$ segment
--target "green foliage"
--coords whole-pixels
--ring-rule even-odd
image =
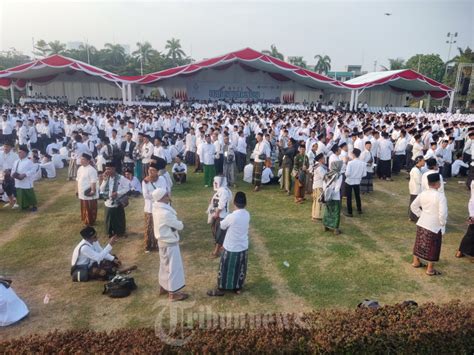
[[[331,70],[331,58],[327,55],[315,55],[314,57],[317,61],[317,62],[314,69],[315,71],[321,74],[323,73],[325,74]]]
[[[292,64],[305,69],[307,68],[307,64],[304,60],[302,56],[294,56],[292,57],[288,57],[288,62]]]
[[[408,59],[406,63],[406,68],[411,69],[431,78],[438,81],[442,80],[445,68],[445,64],[441,58],[438,54],[418,54]]]
[[[389,58],[388,61],[389,61],[389,65],[388,67],[382,66],[382,67],[384,71],[393,70],[397,70],[404,69],[405,67],[405,60],[402,58]]]
[[[278,51],[277,47],[273,44],[270,46],[270,50],[262,50],[262,53],[266,55],[268,55],[281,60],[284,60],[284,55]]]

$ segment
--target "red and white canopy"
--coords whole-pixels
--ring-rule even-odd
[[[344,89],[343,84],[336,80],[314,72],[291,64],[270,56],[261,53],[250,48],[237,51],[213,58],[190,64],[160,71],[142,76],[130,77],[122,77],[126,82],[143,85],[154,83],[158,81],[182,75],[182,76],[194,74],[204,69],[212,68],[215,69],[224,69],[236,62],[249,71],[255,71],[259,70],[267,72],[275,79],[281,81],[285,81],[292,80],[308,87],[322,89]]]
[[[83,72],[89,75],[103,78],[105,80],[113,82],[121,82],[120,76],[104,70],[76,60],[59,55],[53,55],[42,59],[39,59],[11,68],[0,71],[0,88],[4,89],[8,89],[12,83],[17,89],[22,90],[26,87],[27,81],[35,83],[46,83],[55,79],[59,74],[63,73],[74,74],[76,71]]]
[[[374,72],[363,75],[350,80],[343,83],[345,87],[352,89],[365,89],[380,86],[387,86],[393,90],[399,92],[408,92],[416,97],[420,97],[426,94],[430,94],[433,98],[440,99],[446,97],[453,89],[445,85],[414,71],[409,69],[401,69],[403,70],[398,70],[378,72]]]

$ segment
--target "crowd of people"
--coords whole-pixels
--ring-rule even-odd
[[[341,212],[354,219],[353,196],[358,215],[363,213],[362,195],[373,192],[374,180],[386,184],[403,170],[409,173],[409,198],[408,218],[417,224],[413,268],[424,266],[422,260],[428,262],[426,273],[431,276],[441,274],[432,264],[439,260],[442,237],[445,231],[448,209],[443,187],[451,177],[462,176],[467,178],[467,187],[471,188],[474,172],[471,162],[474,157],[474,128],[472,115],[381,113],[334,111],[320,111],[315,105],[305,110],[266,105],[214,105],[192,104],[155,107],[113,105],[77,106],[27,103],[22,106],[3,106],[0,112],[1,145],[0,168],[5,208],[37,211],[38,206],[34,190],[34,181],[55,178],[57,169],[68,168],[68,179],[77,182],[76,195],[80,202],[81,218],[84,228],[80,233],[83,239],[73,251],[71,275],[75,281],[108,277],[122,265],[110,251],[119,238],[126,237],[126,210],[130,198],[143,196],[144,204],[144,248],[146,252],[160,252],[159,290],[173,301],[186,299],[188,295],[181,291],[185,284],[184,271],[179,248],[179,233],[184,227],[170,203],[174,186],[187,183],[187,174],[202,172],[202,187],[215,189],[208,210],[208,221],[216,243],[210,257],[220,259],[217,287],[208,292],[208,296],[222,296],[228,289],[240,294],[247,270],[249,213],[246,209],[246,195],[242,192],[231,193],[240,183],[251,183],[256,194],[274,184],[302,205],[311,195],[311,219],[325,230],[340,234]],[[105,232],[111,239],[103,249],[98,242],[95,227],[99,199],[103,199],[105,211]],[[474,256],[474,231],[470,226],[456,256]],[[471,197],[469,223],[474,225],[474,214]],[[243,182],[236,179],[242,172]]]

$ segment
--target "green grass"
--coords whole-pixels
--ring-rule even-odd
[[[184,224],[181,247],[185,267],[187,290],[191,295],[192,309],[199,310],[208,307],[214,312],[278,312],[284,304],[287,310],[300,311],[298,300],[313,308],[352,308],[364,298],[376,299],[383,303],[397,303],[409,298],[421,302],[436,301],[441,302],[461,298],[465,301],[474,301],[472,280],[467,276],[472,272],[472,265],[466,260],[455,259],[454,254],[465,229],[463,222],[467,213],[468,192],[453,179],[446,187],[449,206],[448,230],[443,242],[441,260],[438,266],[443,273],[442,277],[430,278],[410,266],[412,249],[415,236],[415,225],[407,220],[408,190],[405,175],[396,178],[395,182],[376,182],[374,193],[362,197],[364,214],[350,219],[342,217],[341,224],[342,234],[338,236],[323,231],[321,224],[310,222],[311,199],[301,205],[294,204],[293,198],[279,191],[278,187],[266,187],[256,194],[250,185],[239,182],[239,190],[247,193],[251,224],[248,274],[244,293],[239,296],[229,294],[222,298],[208,298],[205,293],[216,285],[218,261],[207,258],[214,247],[205,211],[213,190],[203,187],[202,174],[191,174],[186,184],[174,187],[173,204]],[[32,312],[28,320],[6,332],[7,337],[59,328],[89,328],[103,330],[126,326],[131,327],[153,326],[158,312],[166,301],[157,297],[159,256],[155,253],[147,254],[143,253],[143,203],[141,198],[133,199],[126,211],[129,239],[121,240],[114,248],[114,252],[121,257],[126,265],[137,264],[139,269],[133,274],[139,287],[130,298],[115,300],[101,295],[102,283],[94,282],[82,284],[71,283],[69,275],[70,259],[73,248],[80,240],[79,231],[81,227],[79,204],[75,197],[73,183],[69,193],[57,196],[57,202],[42,210],[41,205],[65,183],[64,170],[58,179],[37,184],[36,189],[40,200],[40,211],[35,219],[20,230],[18,236],[0,247],[0,273],[13,278],[15,289],[30,305]],[[2,220],[0,231],[11,227],[23,213],[16,211],[0,211]],[[97,226],[102,243],[107,243],[103,231],[103,202],[99,202],[99,212]],[[46,305],[42,303],[45,293],[51,294],[51,302]],[[281,288],[287,288],[291,294],[282,293]],[[267,250],[263,255],[261,245]]]

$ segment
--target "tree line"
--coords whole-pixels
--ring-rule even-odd
[[[57,40],[48,42],[41,39],[34,44],[34,55],[38,57],[44,57],[55,54],[60,54],[101,68],[118,74],[131,76],[154,72],[194,62],[194,59],[187,55],[183,49],[179,39],[172,38],[166,42],[163,51],[156,50],[148,41],[136,43],[137,49],[128,55],[125,49],[121,44],[107,43],[100,49],[86,43],[81,44],[77,49],[67,49],[66,44]],[[458,52],[455,56],[445,63],[438,54],[416,54],[405,61],[403,58],[388,58],[388,66],[381,66],[381,70],[411,69],[449,86],[453,88],[459,63],[474,63],[474,53],[468,46],[466,49],[458,48]],[[328,55],[320,54],[315,55],[316,65],[309,66],[302,56],[286,56],[277,49],[276,45],[272,44],[269,49],[262,50],[263,53],[306,69],[313,70],[321,74],[328,74],[331,70],[331,59]],[[31,57],[13,49],[6,51],[0,52],[0,70],[31,61]]]

